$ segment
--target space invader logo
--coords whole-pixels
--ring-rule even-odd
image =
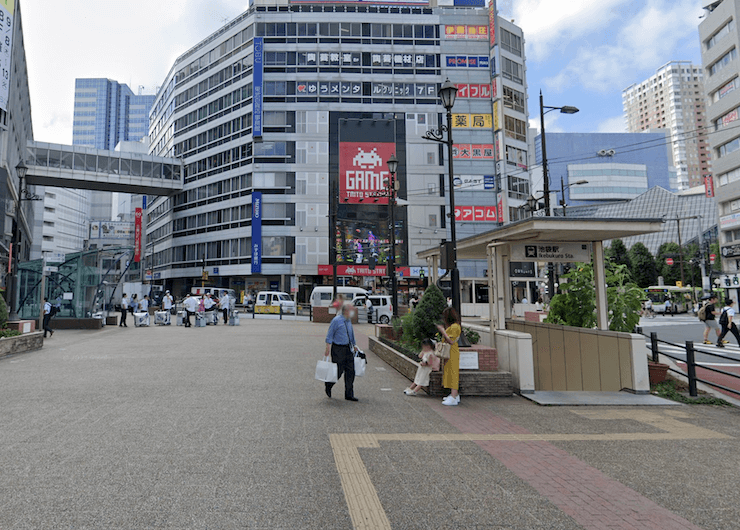
[[[340,202],[347,204],[387,204],[388,198],[380,196],[386,189],[386,184],[390,176],[387,165],[387,161],[396,151],[395,143],[363,142],[340,142],[339,182]]]
[[[358,166],[363,169],[373,169],[382,165],[383,161],[377,153],[377,148],[373,148],[370,152],[363,151],[363,148],[358,148],[358,153],[353,159],[353,166]]]

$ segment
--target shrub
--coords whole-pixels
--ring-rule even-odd
[[[1,330],[0,331],[0,338],[12,337],[21,335],[21,332],[17,330],[5,329]]]
[[[419,344],[424,338],[432,338],[437,332],[436,326],[440,321],[442,313],[447,306],[446,300],[441,290],[436,285],[431,284],[426,290],[416,308],[411,314],[411,324],[408,337],[406,334],[406,327],[403,335]]]
[[[474,330],[467,328],[463,328],[463,332],[464,332],[467,339],[470,344],[477,344],[480,340],[480,335]]]
[[[0,329],[4,329],[6,327],[9,314],[8,308],[5,299],[5,292],[0,297]]]

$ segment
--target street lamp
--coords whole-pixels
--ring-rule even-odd
[[[560,204],[563,210],[563,216],[566,217],[566,203],[564,193],[565,189],[567,189],[573,186],[580,185],[584,185],[590,182],[586,180],[580,180],[573,183],[567,184],[569,185],[564,185],[563,178],[561,175],[561,197]]]
[[[545,122],[544,118],[545,114],[554,110],[558,110],[564,114],[574,114],[580,111],[579,109],[573,106],[564,106],[560,107],[544,106],[542,90],[540,91],[539,99],[540,103],[541,133],[542,164],[544,185],[545,203],[545,215],[550,217],[550,186],[546,150],[545,126]]]
[[[19,244],[20,236],[20,226],[21,204],[24,195],[29,195],[28,200],[41,200],[34,195],[30,194],[24,188],[24,181],[28,168],[22,159],[15,168],[19,179],[18,198],[16,204],[14,220],[14,227],[10,254],[11,266],[11,273],[6,284],[10,290],[9,297],[10,312],[8,318],[9,321],[16,321],[20,320],[17,311],[18,262],[20,258]]]
[[[448,153],[449,199],[450,203],[449,216],[452,251],[451,277],[452,299],[452,305],[460,316],[461,306],[459,272],[457,265],[456,233],[455,216],[454,183],[453,156],[452,121],[451,110],[454,106],[458,88],[447,78],[439,90],[438,94],[446,111],[446,125],[441,125],[439,129],[428,130],[422,138],[447,145]],[[448,133],[445,141],[444,132]]]
[[[396,245],[395,244],[395,213],[396,193],[399,188],[399,182],[395,177],[398,166],[398,160],[395,153],[388,159],[387,164],[390,175],[387,184],[388,203],[389,207],[390,230],[391,253],[388,265],[391,282],[391,287],[393,304],[392,309],[394,317],[398,317],[398,305],[397,282],[395,271]]]

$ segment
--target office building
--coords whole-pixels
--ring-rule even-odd
[[[740,76],[740,64],[737,57],[740,40],[737,24],[740,13],[740,3],[736,0],[704,2],[705,15],[699,26],[699,34],[705,77],[708,125],[710,129],[710,142],[713,164],[713,188],[719,212],[719,238],[725,272],[736,272],[740,270],[740,124],[738,117],[740,107]]]
[[[551,203],[557,214],[563,210],[560,204],[564,191],[565,204],[569,206],[633,199],[657,185],[669,191],[675,191],[677,187],[675,170],[672,166],[671,148],[667,138],[667,130],[653,132],[635,133],[548,133],[546,138],[549,170],[551,180],[550,188],[554,193]],[[535,152],[537,166],[541,165],[541,136],[537,135],[530,150]]]
[[[19,246],[13,250],[13,259],[27,260],[38,243],[33,237],[34,228],[41,218],[39,214],[44,209],[41,201],[24,200],[44,192],[32,186],[23,185],[28,190],[28,194],[21,193],[16,166],[24,159],[27,140],[33,140],[30,97],[21,12],[21,2],[0,3],[0,12],[6,22],[12,21],[11,25],[3,24],[0,28],[0,40],[8,45],[10,54],[0,53],[0,66],[9,76],[0,83],[0,181],[0,201],[4,204],[3,211],[2,230],[0,234],[0,276],[6,289],[8,285],[8,262],[13,235],[17,225],[19,233]],[[16,224],[16,214],[19,197],[21,199],[18,220]]]
[[[705,176],[711,174],[711,161],[706,129],[707,125],[705,106],[704,76],[701,67],[685,61],[672,61],[659,68],[653,76],[640,83],[629,86],[622,93],[623,106],[628,132],[638,132],[656,129],[666,129],[670,131],[670,143],[672,150],[672,165],[676,168],[678,187],[681,190],[703,185]]]
[[[155,282],[161,282],[179,294],[201,281],[204,262],[210,283],[239,290],[273,287],[289,290],[291,277],[298,277],[303,292],[318,283],[330,283],[333,260],[347,282],[367,285],[369,276],[381,278],[390,249],[387,198],[382,196],[389,155],[397,155],[400,205],[395,212],[396,258],[405,279],[418,277],[422,265],[416,254],[449,238],[446,146],[421,137],[446,122],[437,92],[446,77],[459,86],[458,98],[452,111],[458,238],[485,231],[513,218],[529,194],[525,62],[522,31],[482,6],[435,6],[422,0],[401,5],[369,2],[343,3],[283,1],[259,2],[178,58],[163,82],[151,113],[151,154],[182,157],[185,164],[185,191],[172,197],[156,199],[147,211],[146,264]],[[480,275],[486,264],[461,263],[462,275]],[[375,270],[368,268],[373,258],[379,263]]]

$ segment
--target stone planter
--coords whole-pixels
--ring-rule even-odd
[[[649,381],[651,385],[655,385],[664,382],[666,379],[669,366],[666,364],[660,363],[656,363],[652,361],[648,361]]]
[[[402,329],[396,332],[391,324],[376,324],[376,336],[392,341],[396,341],[400,340],[402,333]]]
[[[10,355],[41,349],[43,346],[43,332],[33,332],[20,335],[21,336],[0,338],[0,358]]]

